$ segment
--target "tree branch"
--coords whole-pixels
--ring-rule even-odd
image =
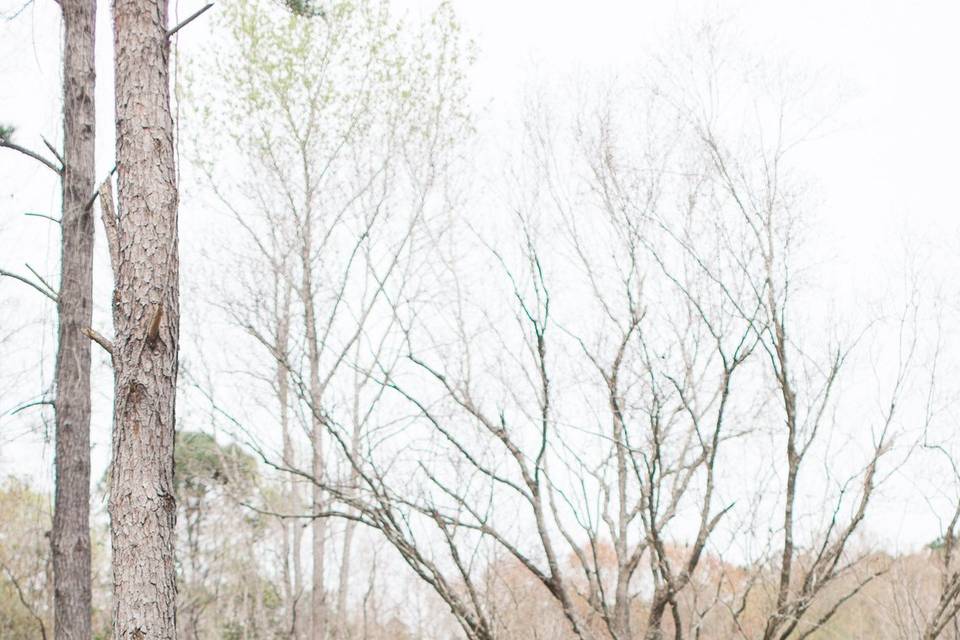
[[[23,404],[9,412],[9,415],[15,415],[29,408],[37,406],[55,406],[55,402],[50,400],[42,399]]]
[[[5,139],[0,139],[0,147],[2,147],[17,151],[39,162],[51,170],[59,176],[62,175],[62,170],[55,165],[54,163],[35,152],[10,141]]]
[[[37,613],[35,609],[26,598],[19,582],[6,564],[0,564],[16,591],[19,599],[21,603],[38,624],[40,631],[42,640],[47,640],[46,628],[43,619]]]
[[[25,212],[24,214],[25,216],[34,217],[44,218],[56,223],[59,224],[61,223],[61,220],[52,216],[36,212]]]
[[[167,38],[171,37],[180,30],[212,7],[214,3],[209,3],[173,28],[167,31]]]
[[[57,290],[50,285],[40,274],[27,263],[25,263],[26,268],[58,299],[59,298],[59,294]]]
[[[20,275],[0,269],[0,277],[4,276],[18,280],[30,286],[38,291],[45,296],[51,299],[54,302],[58,304],[59,300],[57,296],[30,280]]]
[[[61,165],[60,172],[61,174],[65,169],[66,165],[62,155],[57,150],[45,137],[41,136],[41,139],[46,147],[48,148]]]
[[[114,354],[114,348],[112,342],[108,339],[91,328],[85,327],[80,331],[86,336],[102,347],[112,358]]]
[[[93,193],[87,203],[85,208],[88,208],[93,205],[97,198],[100,193],[100,189],[99,189]],[[118,167],[115,165],[108,174],[106,180],[109,180],[116,172]]]

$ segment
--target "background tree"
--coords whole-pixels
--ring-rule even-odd
[[[441,7],[428,23],[404,29],[384,2],[343,2],[329,7],[324,20],[298,19],[261,2],[243,2],[225,11],[222,27],[234,56],[217,58],[215,68],[203,76],[221,79],[217,84],[192,85],[203,122],[195,147],[217,204],[248,237],[244,252],[224,283],[226,312],[269,360],[271,404],[276,405],[282,453],[269,461],[292,474],[285,514],[297,509],[297,479],[321,478],[310,484],[312,585],[310,591],[311,637],[347,636],[346,621],[330,621],[337,612],[345,614],[352,575],[353,525],[335,533],[329,523],[325,482],[349,482],[349,466],[337,468],[338,453],[328,448],[327,416],[339,403],[351,417],[343,437],[357,447],[375,391],[353,361],[377,350],[381,326],[366,335],[377,307],[385,308],[386,283],[402,279],[420,250],[422,220],[434,212],[452,142],[465,128],[462,113],[462,50],[457,38],[457,26],[448,7]],[[291,523],[292,583],[286,590],[290,619],[298,618],[300,543],[296,524]],[[333,536],[342,540],[336,600],[328,599],[327,570]],[[298,462],[290,416],[299,420],[308,437],[309,465]],[[224,119],[212,109],[224,100],[237,117]],[[217,162],[225,155],[239,158],[243,170]],[[252,371],[263,368],[262,360],[243,364]]]

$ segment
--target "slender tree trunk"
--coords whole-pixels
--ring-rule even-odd
[[[285,625],[290,638],[296,638],[296,608],[298,594],[294,585],[293,558],[293,538],[297,523],[282,518],[279,523],[282,531],[283,540],[282,547],[283,560],[282,564],[283,580],[283,591],[285,614]],[[293,454],[288,422],[288,395],[287,372],[284,364],[278,362],[276,375],[278,384],[277,396],[281,406],[280,418],[283,443],[283,464],[288,468],[293,468]],[[285,482],[282,503],[282,508],[292,513],[299,507],[295,502],[295,488],[292,476]]]
[[[313,253],[313,214],[310,206],[309,187],[310,181],[307,173],[305,181],[308,190],[304,210],[304,221],[302,233],[301,260],[302,275],[301,296],[304,307],[304,320],[308,355],[311,426],[311,472],[315,480],[312,487],[311,503],[314,513],[322,512],[324,504],[324,494],[319,484],[325,475],[324,464],[323,437],[324,425],[320,413],[322,409],[322,393],[320,377],[320,347],[315,306],[312,257]],[[311,617],[311,640],[325,640],[327,620],[325,580],[325,549],[326,519],[317,517],[312,520],[312,555],[313,559]]]
[[[327,614],[325,580],[325,555],[326,518],[314,518],[312,525],[313,565],[312,606],[312,640],[324,640],[326,636]],[[320,440],[321,426],[315,424],[314,429],[313,464],[311,469],[317,478],[321,478],[324,471],[323,464],[323,453],[322,444]],[[314,483],[313,488],[313,508],[315,512],[321,512],[324,506],[324,496],[321,488]]]
[[[663,629],[663,619],[668,601],[666,595],[661,592],[654,595],[654,602],[652,603],[647,622],[647,628],[644,634],[644,640],[662,640],[665,636]]]
[[[351,627],[348,620],[347,611],[351,573],[351,565],[352,547],[355,531],[356,522],[352,520],[346,520],[343,539],[342,555],[338,581],[336,615],[336,639],[341,640],[348,640],[352,636]],[[352,409],[353,419],[353,431],[351,441],[351,459],[358,459],[363,423],[360,406],[360,393],[362,385],[362,374],[357,370],[354,380],[353,405]],[[351,465],[349,479],[349,485],[347,490],[353,494],[358,481],[358,474],[355,468]],[[355,349],[355,357],[359,361],[360,344],[359,340]]]
[[[169,44],[166,34],[167,0],[114,0],[114,17],[119,217],[105,216],[115,276],[113,314],[116,338],[113,346],[115,383],[112,475],[110,505],[114,577],[114,637],[119,640],[172,640],[176,635],[176,589],[174,565],[176,507],[173,489],[175,406],[179,335],[179,304],[177,214],[178,201],[169,95]]]
[[[96,0],[61,0],[64,25],[63,80],[64,171],[62,176],[61,269],[58,309],[59,319],[56,365],[56,420],[55,507],[51,539],[54,579],[55,637],[59,640],[88,640],[91,636],[91,554],[89,522],[90,461],[90,340],[81,332],[92,324],[92,261],[94,230],[90,199],[95,187],[95,59]]]
[[[352,547],[355,531],[355,521],[349,519],[345,525],[341,564],[339,570],[337,597],[336,639],[341,640],[349,640],[352,635],[350,631],[351,627],[347,612],[351,572],[351,565]]]
[[[298,522],[293,528],[293,572],[294,596],[296,600],[293,611],[296,618],[293,627],[294,638],[298,640],[304,636],[304,617],[302,614],[304,607],[301,601],[304,591],[304,586],[302,554],[304,529]],[[295,493],[297,502],[296,505],[300,506],[300,501],[299,490]]]
[[[278,276],[275,285],[284,289],[277,312],[276,346],[281,357],[277,364],[275,375],[282,433],[283,451],[283,463],[288,468],[296,468],[296,463],[292,435],[290,431],[289,408],[290,387],[288,365],[288,350],[290,330],[290,311],[292,288],[288,280]],[[280,522],[283,528],[284,582],[286,605],[287,625],[291,637],[297,639],[301,637],[302,622],[299,613],[302,607],[300,601],[303,589],[301,556],[302,542],[302,528],[299,522],[284,520]],[[295,477],[291,474],[285,486],[284,508],[293,513],[298,513],[301,508],[299,492]]]

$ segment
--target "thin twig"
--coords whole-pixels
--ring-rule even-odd
[[[6,21],[12,21],[18,17],[29,7],[33,4],[33,0],[27,0],[19,9],[10,14],[1,17]]]
[[[50,285],[42,276],[27,263],[25,263],[26,268],[52,293],[58,298],[59,294],[57,290]]]
[[[18,581],[9,567],[5,564],[0,563],[9,580],[13,585],[18,595],[19,600],[39,625],[42,639],[47,640],[46,628],[43,619],[37,613],[34,607],[28,601]]]
[[[8,415],[15,415],[29,408],[36,406],[55,406],[54,401],[43,399],[35,401],[29,402],[18,407],[10,411]]]
[[[66,164],[61,154],[57,150],[45,137],[41,136],[41,139],[46,147],[47,147],[59,162],[61,166],[60,172],[62,173],[65,169]]]
[[[62,175],[62,172],[54,163],[33,151],[7,140],[0,140],[0,147],[8,148],[19,152],[43,164],[58,175]]]
[[[112,358],[114,354],[114,348],[111,341],[91,328],[87,327],[81,330],[82,333],[102,347]]]
[[[167,37],[170,38],[177,32],[212,7],[214,3],[209,3],[190,16],[175,27],[167,32]]]
[[[96,189],[93,194],[85,206],[85,210],[92,206],[96,200],[101,190]],[[108,174],[106,180],[108,180],[116,173],[117,169],[117,165],[115,165]]]
[[[20,281],[32,287],[56,303],[59,302],[58,297],[32,281],[20,275],[0,269],[0,277],[9,277]]]
[[[47,219],[58,224],[62,221],[58,218],[57,218],[44,214],[36,212],[25,212],[24,215],[31,217],[38,217]]]

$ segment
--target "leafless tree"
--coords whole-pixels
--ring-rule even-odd
[[[960,471],[957,466],[954,431],[955,417],[953,410],[956,396],[952,396],[950,346],[944,331],[943,305],[938,302],[935,306],[939,313],[924,326],[931,343],[924,408],[925,418],[917,454],[933,477],[930,486],[924,486],[924,479],[918,477],[913,487],[924,499],[939,524],[938,536],[919,553],[909,554],[895,562],[893,578],[889,587],[891,618],[900,637],[920,637],[926,640],[960,637],[960,570],[957,559],[957,543],[960,502],[956,494],[960,486]]]
[[[613,194],[621,177],[605,118],[599,117],[592,141],[584,130],[577,131],[588,175],[588,198],[575,204],[598,212],[586,231],[558,189],[547,189],[547,203],[559,207],[558,234],[579,267],[571,274],[592,294],[597,315],[558,322],[534,220],[542,211],[518,208],[519,268],[494,246],[483,242],[492,263],[480,264],[481,280],[492,270],[502,274],[506,307],[476,308],[452,256],[440,251],[440,268],[429,275],[453,271],[437,285],[455,292],[453,298],[425,308],[392,305],[404,336],[399,358],[377,358],[374,377],[415,414],[402,439],[416,443],[394,450],[383,438],[358,451],[329,416],[325,425],[358,484],[349,491],[327,484],[333,501],[346,507],[334,513],[378,529],[420,577],[441,596],[469,638],[494,638],[502,632],[482,592],[481,549],[501,548],[542,584],[578,637],[633,637],[643,562],[650,566],[652,600],[642,627],[649,638],[661,637],[668,612],[680,629],[678,595],[690,582],[710,536],[729,507],[714,504],[714,471],[721,444],[739,431],[727,428],[733,377],[757,344],[758,317],[739,314],[750,293],[744,279],[713,281],[704,264],[715,257],[736,268],[734,258],[703,253],[693,244],[702,213],[696,197],[700,181],[659,184],[665,158],[655,158],[652,177]],[[527,140],[537,151],[535,184],[558,180],[543,131],[531,130]],[[693,506],[698,513],[692,541],[679,560],[672,540],[680,512]],[[674,196],[683,188],[680,230],[666,223],[677,210],[664,192]],[[595,377],[566,382],[562,401],[554,388],[570,372],[593,371]],[[418,462],[401,463],[399,453],[414,453]],[[483,325],[470,324],[468,310],[483,318]],[[657,311],[648,310],[653,299],[660,301]],[[615,562],[605,561],[612,546]],[[568,398],[584,396],[580,406]]]
[[[613,90],[577,117],[567,138],[552,132],[549,114],[526,126],[525,150],[535,171],[518,179],[528,190],[512,204],[520,247],[509,255],[497,243],[481,240],[493,263],[462,261],[463,245],[437,256],[451,297],[434,306],[392,305],[404,336],[399,360],[383,359],[376,373],[380,383],[415,411],[398,449],[381,439],[356,455],[330,417],[324,423],[340,453],[349,460],[360,486],[349,494],[325,482],[340,516],[354,518],[379,531],[444,600],[469,638],[497,638],[499,622],[483,597],[481,559],[494,548],[509,554],[551,594],[575,637],[700,636],[707,613],[726,605],[736,635],[770,638],[811,635],[888,567],[852,547],[867,514],[896,425],[897,403],[912,367],[914,343],[906,332],[900,335],[900,363],[863,466],[842,480],[823,528],[810,534],[797,508],[805,460],[832,427],[835,384],[851,347],[829,348],[825,365],[788,321],[794,305],[793,259],[801,202],[789,185],[784,157],[795,141],[782,136],[769,147],[732,146],[718,132],[709,110],[692,107],[660,85],[635,92]],[[777,575],[769,577],[763,559],[748,580],[726,588],[720,574],[712,597],[698,605],[685,598],[713,535],[734,502],[719,499],[723,444],[729,439],[767,432],[765,420],[783,421],[772,437],[786,450],[778,541],[769,540]],[[772,594],[758,630],[746,625],[744,614],[758,615],[749,601],[757,592]],[[503,273],[502,301],[491,303],[489,273]],[[581,291],[594,300],[588,308],[573,301]],[[554,266],[544,256],[564,256],[564,266]],[[623,124],[636,114],[639,125]],[[637,102],[617,103],[625,94]]]
[[[328,406],[342,402],[354,407],[350,440],[357,441],[365,423],[368,380],[356,372],[352,360],[376,345],[376,339],[365,337],[374,309],[384,304],[385,287],[409,268],[419,222],[431,212],[439,169],[455,129],[462,127],[459,46],[448,7],[440,10],[429,25],[430,37],[415,29],[401,33],[385,5],[375,2],[337,6],[322,20],[294,19],[262,3],[248,2],[227,11],[223,26],[238,54],[213,74],[225,80],[220,88],[246,115],[252,107],[256,117],[243,119],[243,130],[212,125],[198,134],[198,150],[235,149],[251,169],[238,177],[216,172],[215,157],[199,158],[218,206],[225,208],[245,233],[250,251],[233,272],[224,309],[235,324],[264,351],[274,371],[271,391],[279,407],[283,453],[269,461],[290,473],[291,499],[304,478],[318,478],[311,486],[311,556],[313,565],[309,607],[290,609],[310,613],[311,637],[349,637],[344,621],[333,617],[345,613],[350,581],[354,527],[344,529],[336,604],[330,604],[326,579],[333,529],[329,526],[326,483],[349,482],[350,470],[340,479],[335,454],[326,447]],[[305,472],[298,458],[291,419],[302,421],[311,456]],[[218,104],[222,98],[195,87],[200,105],[209,94]],[[292,552],[295,568],[299,558],[299,533],[295,533]],[[300,600],[302,590],[295,584],[287,599]],[[286,504],[285,512],[299,512],[298,504]]]
[[[787,132],[789,100],[775,100],[774,113],[729,120],[756,107],[754,94],[728,102],[719,92],[721,69],[706,67],[708,80],[690,90],[687,70],[670,67],[661,79],[605,87],[566,113],[534,105],[515,140],[519,156],[499,200],[478,193],[476,209],[451,224],[428,216],[442,174],[433,162],[442,155],[443,92],[419,94],[411,111],[393,111],[397,94],[360,90],[330,99],[328,69],[354,32],[317,38],[320,22],[302,23],[275,41],[248,28],[266,15],[252,4],[232,27],[243,55],[231,74],[241,95],[255,85],[253,113],[275,114],[219,136],[253,162],[246,179],[231,182],[210,171],[208,185],[247,235],[246,269],[230,270],[225,311],[270,360],[247,371],[267,383],[279,416],[280,454],[230,409],[218,408],[269,467],[312,484],[311,508],[254,507],[282,519],[312,520],[312,634],[350,637],[346,617],[356,524],[372,529],[441,600],[466,637],[484,640],[518,635],[499,586],[519,585],[551,618],[524,632],[585,639],[745,637],[783,640],[814,635],[889,568],[881,554],[859,551],[856,542],[884,473],[914,360],[915,340],[901,318],[894,379],[877,420],[856,416],[871,439],[861,460],[830,467],[834,433],[840,433],[838,386],[858,340],[831,343],[797,319],[802,300],[797,243],[808,211],[789,170],[789,152],[800,140]],[[778,474],[738,487],[739,445],[776,451]],[[717,540],[744,533],[748,522],[774,513],[776,526],[745,532],[760,541],[762,552],[725,562]],[[333,518],[345,521],[335,607],[325,580],[337,530]],[[360,87],[381,62],[354,46],[357,76]],[[828,507],[821,520],[804,514],[804,497],[822,490]],[[303,428],[311,459],[297,460],[290,417]],[[333,105],[336,116],[326,130],[314,119]],[[818,458],[825,462],[822,478],[809,471]]]
[[[753,127],[745,120],[737,121],[746,133],[735,141],[725,137],[731,122],[723,122],[724,99],[710,82],[711,94],[694,96],[691,102],[680,102],[680,109],[700,138],[722,205],[740,218],[741,234],[737,240],[759,263],[759,270],[743,270],[762,320],[757,338],[772,376],[777,420],[783,423],[774,440],[782,443],[784,481],[781,489],[779,541],[769,548],[777,572],[772,587],[766,577],[752,576],[729,608],[739,636],[772,638],[808,637],[826,624],[846,603],[889,567],[854,548],[854,535],[860,530],[882,474],[879,469],[884,455],[890,450],[896,425],[898,404],[913,366],[917,338],[906,328],[905,315],[899,325],[899,357],[888,398],[876,424],[865,424],[873,438],[861,467],[844,478],[822,478],[838,487],[823,525],[804,525],[798,504],[801,488],[818,480],[803,480],[813,451],[830,441],[830,433],[839,427],[835,421],[838,380],[857,340],[818,348],[808,333],[797,329],[797,271],[793,259],[802,233],[804,200],[790,172],[789,153],[820,129],[822,119],[798,120],[792,110],[803,113],[802,101],[809,89],[781,70],[776,75],[780,91],[768,101],[773,104],[765,113],[762,96],[751,105]],[[743,622],[754,591],[771,594],[761,631],[751,630]]]

